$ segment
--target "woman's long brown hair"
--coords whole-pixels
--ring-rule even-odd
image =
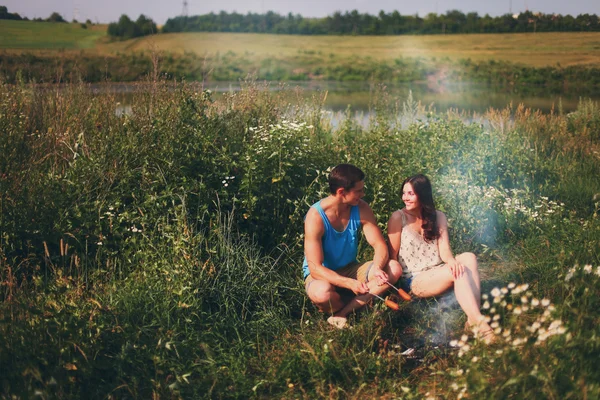
[[[402,191],[406,183],[410,183],[418,199],[421,206],[421,212],[423,235],[426,241],[430,242],[440,237],[439,227],[437,221],[437,215],[432,193],[432,187],[430,181],[425,175],[417,174],[406,179],[402,184]]]

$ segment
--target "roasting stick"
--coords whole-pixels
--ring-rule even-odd
[[[376,297],[383,301],[384,301],[385,305],[394,310],[399,310],[399,305],[396,303],[388,299],[385,299],[374,293],[369,293]]]
[[[387,284],[396,290],[402,299],[406,301],[410,301],[411,300],[411,296],[402,289],[400,289],[390,283],[391,282],[386,281]]]

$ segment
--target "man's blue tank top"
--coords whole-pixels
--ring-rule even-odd
[[[358,233],[361,226],[360,219],[359,206],[352,206],[351,209],[349,222],[345,230],[341,232],[334,229],[321,206],[320,201],[312,205],[319,213],[323,221],[325,228],[325,232],[322,238],[322,245],[324,256],[323,265],[332,270],[336,270],[356,261],[358,246]],[[303,270],[304,280],[310,274],[306,257],[305,256],[303,264]]]

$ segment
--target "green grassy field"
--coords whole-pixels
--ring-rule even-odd
[[[0,49],[43,51],[62,49],[87,49],[90,53],[103,54],[128,53],[136,51],[157,51],[174,54],[193,53],[201,57],[205,56],[212,57],[230,52],[245,56],[254,61],[272,58],[317,57],[322,64],[332,57],[351,60],[354,56],[369,57],[378,61],[390,61],[400,57],[415,58],[447,58],[454,60],[470,58],[475,61],[497,60],[537,67],[563,65],[600,66],[600,33],[561,33],[465,35],[383,36],[309,36],[215,33],[186,33],[157,35],[120,42],[110,42],[106,40],[106,26],[94,26],[84,30],[77,24],[61,24],[2,20],[0,24]]]
[[[0,48],[5,49],[40,50],[81,49],[91,49],[96,47],[98,40],[106,36],[106,26],[88,26],[86,30],[77,23],[59,23],[5,20],[0,20]]]
[[[453,60],[470,58],[477,61],[498,60],[538,67],[560,65],[600,65],[600,33],[567,33],[466,35],[382,36],[300,36],[218,33],[180,33],[154,36],[114,45],[114,49],[127,50],[146,50],[152,47],[164,51],[179,52],[193,52],[200,55],[224,54],[229,51],[263,59],[269,56],[288,57],[300,54],[312,55],[316,53],[326,58],[332,55],[342,58],[352,58],[353,56],[370,57],[376,60],[391,60],[399,57],[448,58]]]

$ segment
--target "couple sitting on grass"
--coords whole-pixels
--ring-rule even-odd
[[[468,318],[466,324],[488,343],[493,339],[494,333],[480,312],[480,282],[477,260],[473,253],[464,253],[454,257],[450,247],[446,216],[435,209],[430,181],[423,175],[417,175],[407,178],[402,184],[402,199],[406,208],[393,212],[388,223],[389,249],[378,226],[373,212],[367,203],[363,201],[365,174],[358,168],[349,164],[340,164],[331,171],[329,178],[330,195],[313,205],[308,211],[305,221],[305,259],[303,265],[306,292],[311,300],[321,311],[332,314],[328,319],[329,323],[339,328],[347,326],[347,315],[365,305],[376,295],[380,296],[389,289],[388,282],[394,285],[401,279],[403,286],[411,291],[414,296],[422,298],[437,296],[453,287],[458,302]],[[374,259],[362,264],[357,261],[358,238],[361,227],[368,242],[374,249]]]

